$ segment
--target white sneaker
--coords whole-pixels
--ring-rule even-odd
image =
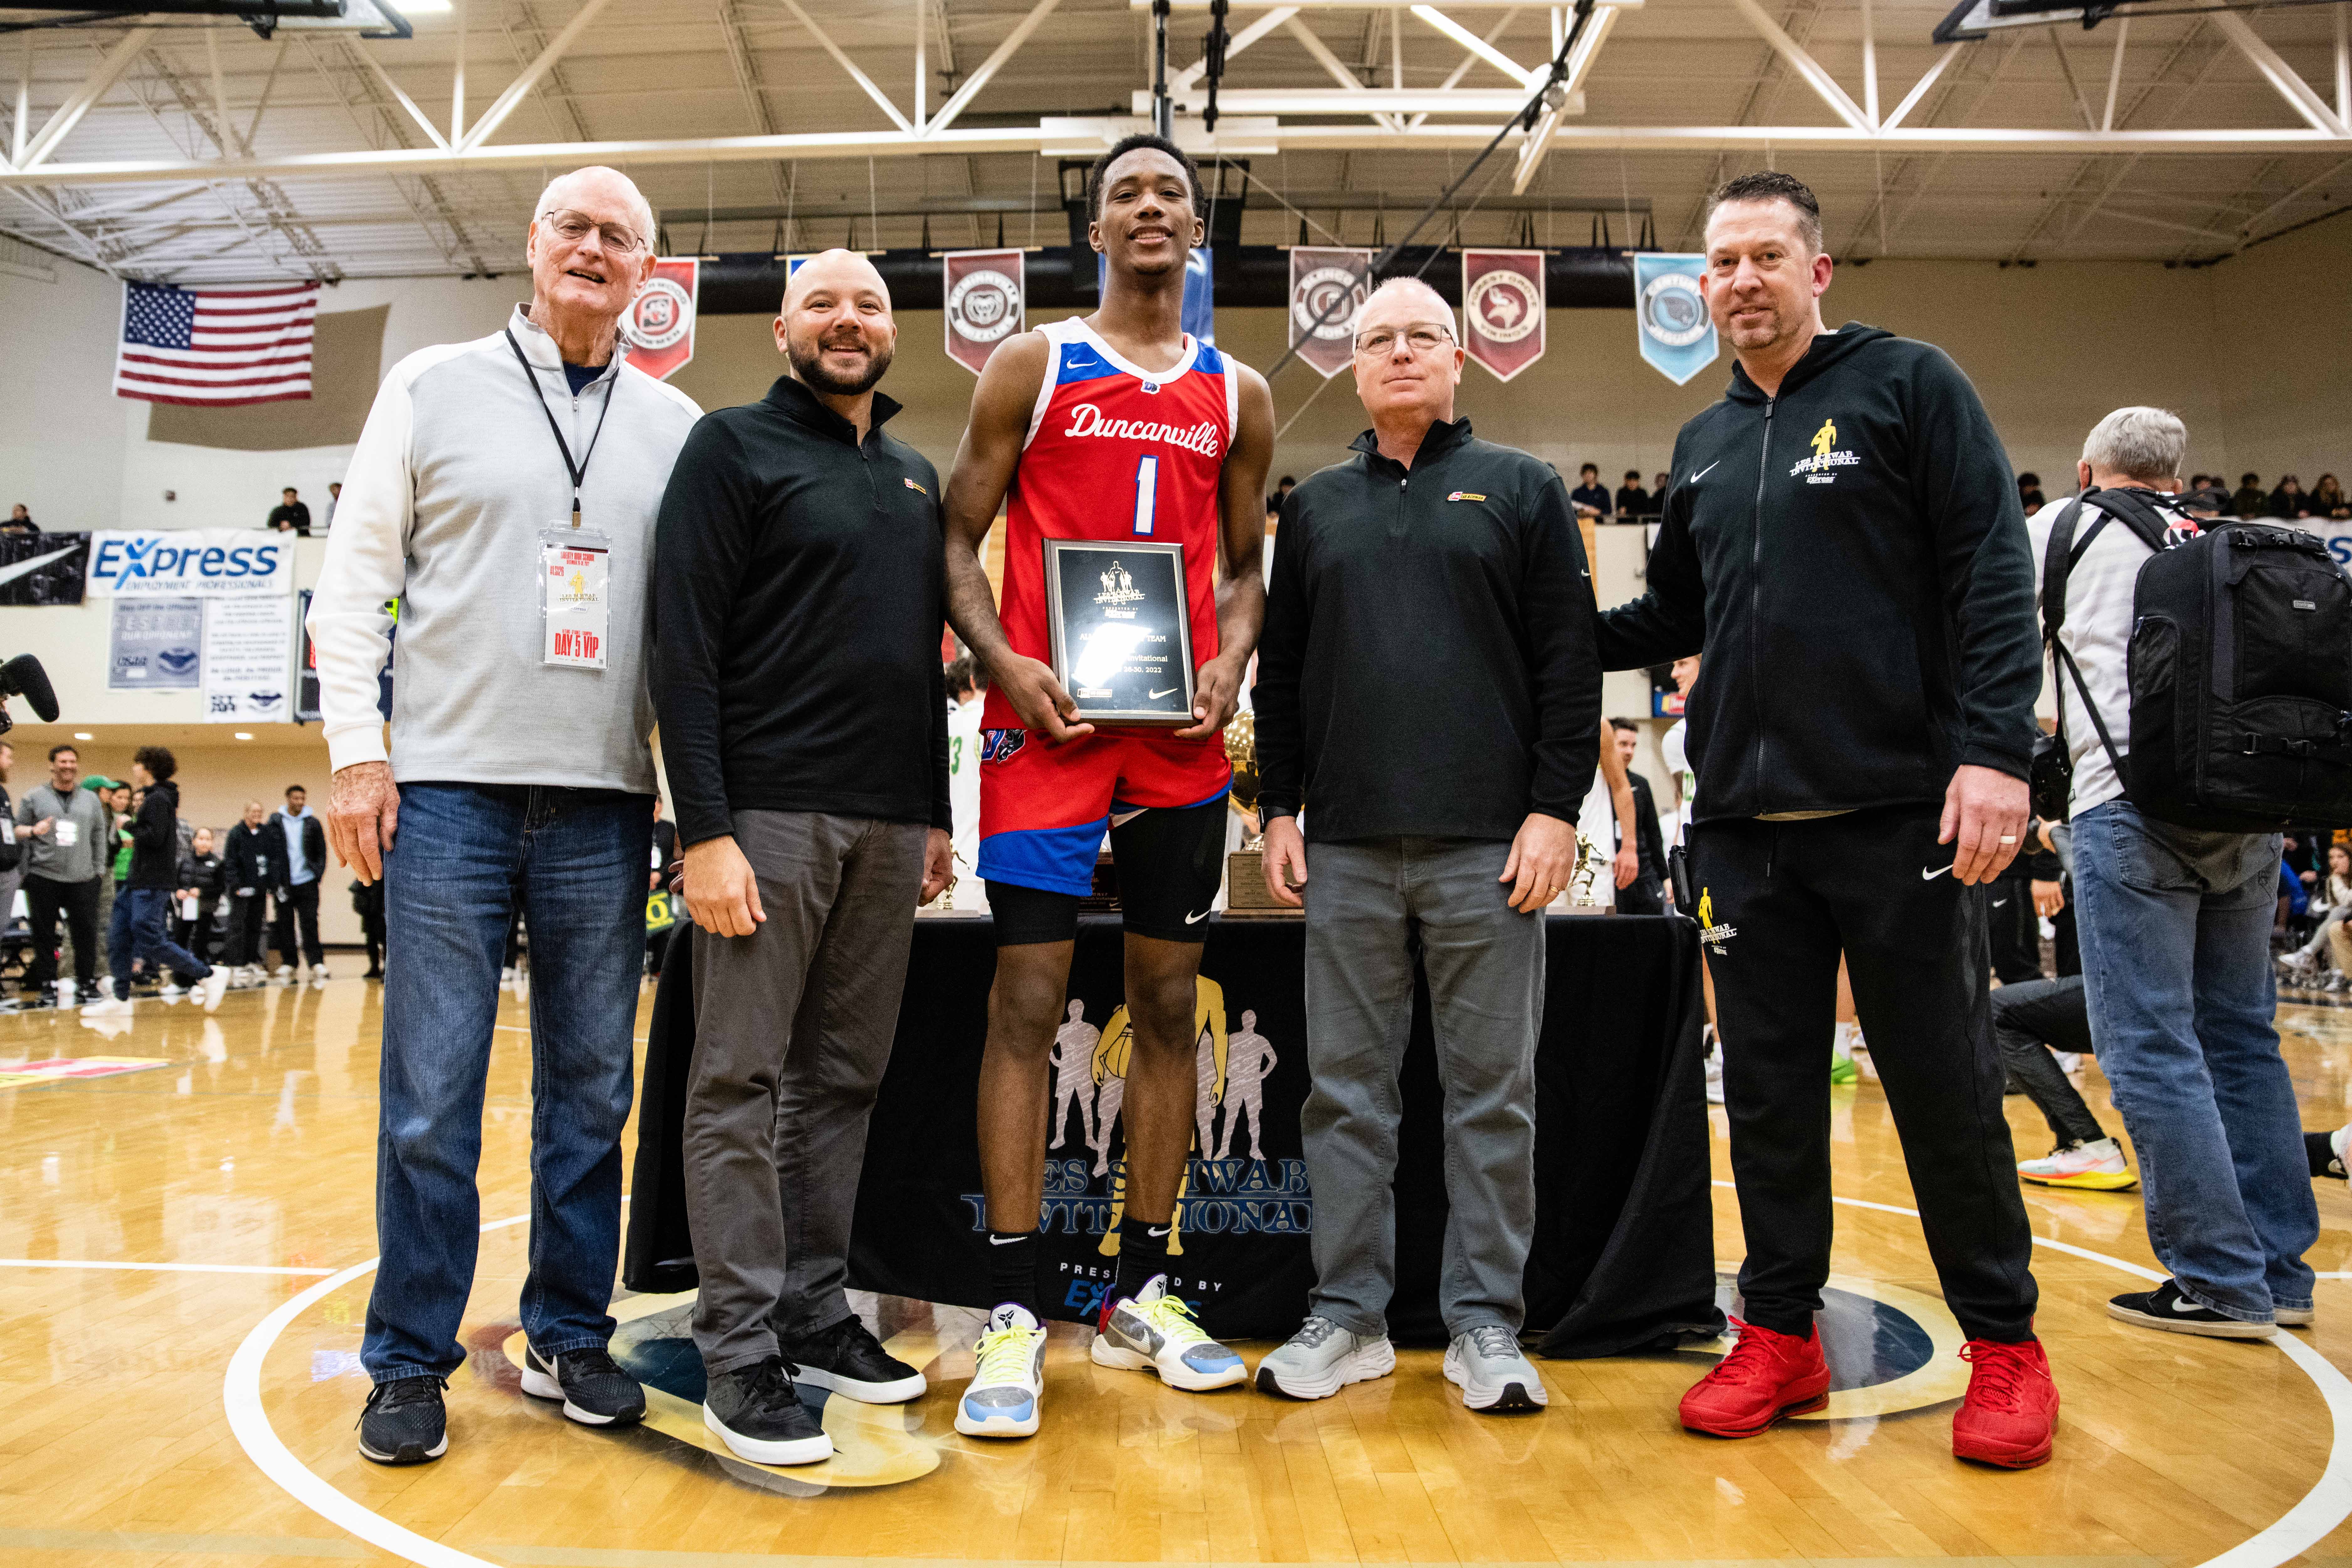
[[[119,999],[110,996],[102,996],[98,1000],[91,1002],[81,1007],[80,1016],[86,1017],[126,1015],[133,1012],[133,1004],[128,1000]]]
[[[315,986],[323,986],[331,977],[328,969],[322,964],[311,965],[309,973],[310,983]]]
[[[1047,1334],[1033,1313],[1017,1303],[1000,1304],[990,1315],[976,1345],[976,1373],[958,1404],[953,1426],[961,1435],[983,1437],[1023,1437],[1039,1430]]]
[[[1705,1074],[1705,1093],[1707,1103],[1714,1105],[1725,1104],[1725,1092],[1723,1083],[1723,1061],[1719,1051],[1706,1057],[1704,1065]]]
[[[1444,1374],[1462,1388],[1465,1405],[1475,1411],[1523,1412],[1540,1408],[1548,1404],[1548,1393],[1538,1373],[1521,1352],[1515,1335],[1498,1324],[1482,1324],[1452,1340],[1444,1359]]]
[[[273,973],[275,978],[285,979],[292,975],[294,967],[290,964],[282,963],[276,967]]]
[[[60,978],[56,984],[56,1005],[60,1008],[68,1007],[74,1005],[78,991],[77,983],[70,979]]]
[[[166,982],[159,988],[158,996],[168,1005],[174,1004],[186,995],[188,991],[174,980]]]
[[[1349,1384],[1373,1380],[1391,1374],[1395,1366],[1394,1349],[1386,1336],[1362,1336],[1347,1331],[1327,1318],[1312,1314],[1294,1335],[1262,1360],[1255,1378],[1257,1391],[1302,1400],[1329,1398]]]
[[[200,984],[204,1010],[209,1013],[216,1010],[231,981],[231,972],[224,967],[215,966]]]
[[[2117,1142],[2110,1137],[2055,1149],[2047,1156],[2020,1163],[2017,1168],[2021,1179],[2037,1184],[2116,1192],[2137,1185]]]
[[[2081,1070],[2083,1057],[2082,1053],[2074,1052],[2053,1052],[2054,1057],[2061,1071],[2070,1076],[2076,1074]]]
[[[500,984],[511,984],[517,977],[517,970],[512,966],[504,966],[500,972]]]
[[[1090,1357],[1098,1365],[1117,1370],[1154,1371],[1168,1386],[1202,1393],[1246,1382],[1249,1371],[1235,1352],[1209,1337],[1192,1319],[1191,1307],[1181,1299],[1168,1293],[1166,1274],[1154,1275],[1137,1297],[1119,1300],[1104,1319],[1103,1326],[1090,1348]]]

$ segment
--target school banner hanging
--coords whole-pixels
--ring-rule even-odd
[[[632,303],[625,320],[631,348],[628,363],[658,380],[665,380],[692,360],[694,354],[699,263],[698,258],[665,258],[656,259],[654,275]]]
[[[1638,253],[1633,257],[1638,344],[1642,358],[1676,385],[1685,384],[1715,362],[1720,350],[1716,330],[1699,287],[1706,257],[1696,253]]]
[[[1545,275],[1547,253],[1539,250],[1465,249],[1462,254],[1465,346],[1469,358],[1506,383],[1541,358],[1545,351]]]
[[[1351,364],[1356,321],[1369,289],[1373,252],[1363,249],[1297,247],[1290,250],[1290,277],[1288,344],[1301,359],[1327,379]]]
[[[947,356],[977,375],[1001,343],[1025,328],[1024,253],[1017,248],[945,252],[941,257]]]

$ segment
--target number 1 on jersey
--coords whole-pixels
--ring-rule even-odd
[[[1157,474],[1160,459],[1157,454],[1144,456],[1139,459],[1136,481],[1137,488],[1133,518],[1133,533],[1139,537],[1150,535],[1153,531],[1157,489]]]

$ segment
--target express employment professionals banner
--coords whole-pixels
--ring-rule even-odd
[[[1637,253],[1633,258],[1638,343],[1643,359],[1677,385],[1685,384],[1715,362],[1720,350],[1716,330],[1699,287],[1706,262],[1704,254]]]
[[[1373,252],[1363,249],[1297,247],[1289,251],[1290,271],[1288,343],[1297,356],[1327,379],[1350,365],[1358,315],[1369,290]]]
[[[1540,359],[1545,352],[1546,251],[1466,248],[1462,252],[1465,346],[1468,356],[1505,383]]]
[[[946,352],[950,359],[978,375],[1001,342],[1025,329],[1025,257],[1016,248],[947,252],[941,257],[945,324]]]
[[[86,533],[46,533],[26,535],[0,534],[0,606],[41,606],[78,605],[83,601],[91,536]]]
[[[117,595],[162,596],[291,595],[294,589],[293,534],[259,530],[187,529],[174,530],[100,531],[92,534],[86,591],[94,598]]]

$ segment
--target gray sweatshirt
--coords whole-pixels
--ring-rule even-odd
[[[77,786],[63,797],[46,781],[26,790],[16,808],[16,818],[21,829],[47,817],[56,819],[48,834],[28,838],[20,832],[19,842],[26,851],[21,868],[27,874],[59,882],[80,882],[97,879],[110,862],[115,846],[107,838],[104,808],[92,790]],[[61,844],[60,825],[70,825],[73,845]]]
[[[676,457],[700,412],[690,398],[625,363],[625,346],[597,380],[572,395],[557,345],[518,308],[509,326],[532,370],[527,374],[504,333],[411,353],[384,378],[352,460],[308,621],[317,656],[324,729],[334,769],[387,757],[376,700],[394,623],[385,605],[400,599],[390,759],[395,779],[593,787],[652,794],[656,784],[648,741],[654,720],[645,673],[654,521]],[[583,523],[611,544],[605,668],[600,670],[542,664],[538,561],[541,530],[571,521],[572,482],[547,416],[553,415],[576,463],[594,442],[581,495]]]

